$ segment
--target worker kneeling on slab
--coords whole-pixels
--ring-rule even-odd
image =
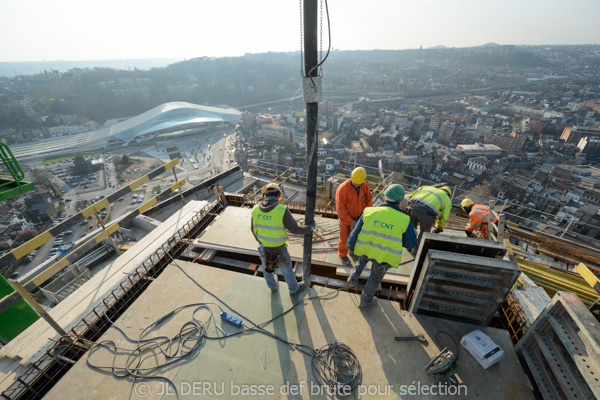
[[[484,239],[488,238],[489,207],[484,205],[476,204],[469,198],[465,198],[461,203],[461,207],[469,216],[469,223],[465,228],[465,232],[468,237],[471,237],[473,232],[479,229]],[[494,223],[498,223],[498,219],[495,216]]]
[[[279,203],[281,199],[281,190],[277,184],[271,182],[263,190],[263,201],[259,204],[255,205],[252,211],[252,223],[251,228],[256,240],[260,243],[259,252],[267,285],[274,294],[278,288],[278,281],[274,276],[275,269],[279,267],[292,295],[301,291],[305,287],[304,283],[297,283],[287,246],[287,230],[295,234],[309,234],[315,227],[314,221],[307,226],[299,226],[287,207]]]
[[[406,205],[404,188],[398,184],[391,184],[384,192],[384,204],[377,207],[367,207],[364,211],[348,240],[348,247],[360,257],[349,279],[349,285],[354,286],[368,261],[372,263],[370,275],[361,295],[359,308],[369,308],[376,305],[377,300],[374,296],[388,269],[392,267],[398,268],[401,262],[403,248],[412,249],[416,244],[416,233],[410,222],[410,218],[402,211]]]

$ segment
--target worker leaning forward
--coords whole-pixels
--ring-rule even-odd
[[[488,239],[488,233],[489,207],[484,205],[476,204],[469,198],[465,198],[461,203],[461,207],[469,216],[469,223],[465,228],[465,232],[468,237],[471,237],[473,232],[479,229],[484,239]],[[494,223],[497,223],[498,219],[495,216]]]
[[[364,309],[376,306],[377,300],[374,296],[388,269],[392,267],[398,268],[401,262],[403,248],[412,249],[416,243],[416,233],[410,222],[410,218],[402,210],[406,205],[404,188],[398,184],[391,184],[384,192],[384,204],[377,207],[367,207],[357,223],[356,227],[349,236],[348,247],[353,250],[359,259],[350,276],[349,283],[356,282],[367,262],[371,261],[371,273],[361,295],[359,307]]]
[[[415,230],[420,224],[420,232],[418,238],[418,243],[420,243],[422,236],[424,232],[430,232],[437,219],[435,233],[442,232],[449,217],[452,206],[450,198],[451,194],[451,189],[446,186],[439,188],[431,186],[424,186],[419,188],[408,196],[409,213],[411,222]]]
[[[350,179],[347,180],[338,187],[335,197],[336,207],[339,223],[339,227],[338,254],[344,265],[350,266],[353,264],[348,257],[349,250],[347,246],[347,241],[351,231],[354,229],[358,220],[365,208],[373,206],[372,194],[366,181],[366,170],[362,167],[357,167],[352,171]]]
[[[302,282],[298,283],[293,270],[289,253],[287,249],[287,230],[295,234],[309,234],[315,227],[314,221],[307,226],[299,226],[287,207],[279,203],[281,196],[281,191],[278,185],[270,182],[263,191],[263,201],[259,204],[255,205],[252,211],[252,231],[255,237],[260,244],[259,251],[265,278],[267,285],[274,294],[278,289],[278,281],[274,276],[275,268],[279,266],[291,294],[295,294],[301,291],[306,285]]]

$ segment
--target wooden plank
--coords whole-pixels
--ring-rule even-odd
[[[108,295],[125,277],[124,275],[134,270],[161,245],[208,203],[203,201],[191,201],[162,224],[160,229],[155,229],[138,242],[128,251],[116,259],[108,266],[79,288],[66,299],[50,310],[50,314],[67,332]],[[56,337],[47,323],[43,320],[38,320],[20,335],[0,350],[0,356],[5,356],[15,359],[20,357],[23,364],[27,365],[40,357],[51,344],[47,339]]]
[[[596,293],[600,294],[600,279],[586,267],[583,263],[579,263],[576,268],[576,270],[584,279]]]
[[[403,276],[403,275],[390,274],[386,273],[382,282],[393,284],[401,285],[405,286],[408,282],[408,275]],[[349,277],[351,273],[352,268],[350,267],[340,266],[336,268],[336,273],[337,275]],[[359,279],[368,279],[370,275],[370,268],[365,268],[361,274]]]
[[[201,262],[210,262],[217,252],[217,250],[213,249],[205,249],[196,259]]]
[[[530,324],[534,322],[547,305],[550,303],[551,299],[542,287],[525,287],[522,289],[513,289],[513,292],[517,298]]]

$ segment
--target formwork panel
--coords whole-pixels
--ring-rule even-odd
[[[587,308],[575,294],[564,292],[558,292],[514,348],[523,357],[530,371],[549,370],[553,374],[549,379],[555,381],[556,394],[552,397],[544,395],[544,398],[558,398],[577,399],[600,398],[600,332],[600,328],[596,320]],[[535,378],[541,393],[548,384],[546,380]],[[540,357],[528,357],[535,352]]]
[[[507,251],[506,247],[503,243],[486,240],[463,237],[459,237],[442,234],[430,233],[423,233],[422,239],[419,245],[407,288],[408,295],[414,291],[419,280],[427,255],[430,250],[438,250],[457,253],[459,254],[493,258],[503,258]]]
[[[429,250],[424,263],[419,279],[416,283],[412,301],[409,310],[414,313],[421,313],[483,325],[487,325],[504,300],[520,273],[520,269],[516,262],[472,255],[468,255],[436,250]]]

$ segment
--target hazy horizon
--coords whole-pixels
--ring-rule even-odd
[[[247,53],[292,52],[300,50],[300,4],[276,0],[263,0],[257,3],[244,0],[229,0],[221,2],[201,2],[186,0],[168,4],[157,0],[133,0],[126,2],[111,0],[95,3],[84,3],[74,0],[57,0],[52,2],[34,0],[26,2],[5,1],[0,16],[0,32],[5,39],[0,44],[0,62],[26,62],[46,60],[80,61],[134,59],[188,59],[206,56],[211,57],[241,56]],[[488,43],[520,45],[564,45],[593,42],[600,34],[596,19],[600,12],[600,3],[596,0],[540,0],[495,2],[490,0],[423,0],[419,2],[399,2],[395,0],[328,0],[332,47],[341,50],[382,50],[427,48],[442,45],[448,47],[471,47]],[[323,48],[328,48],[327,15],[323,13]]]

